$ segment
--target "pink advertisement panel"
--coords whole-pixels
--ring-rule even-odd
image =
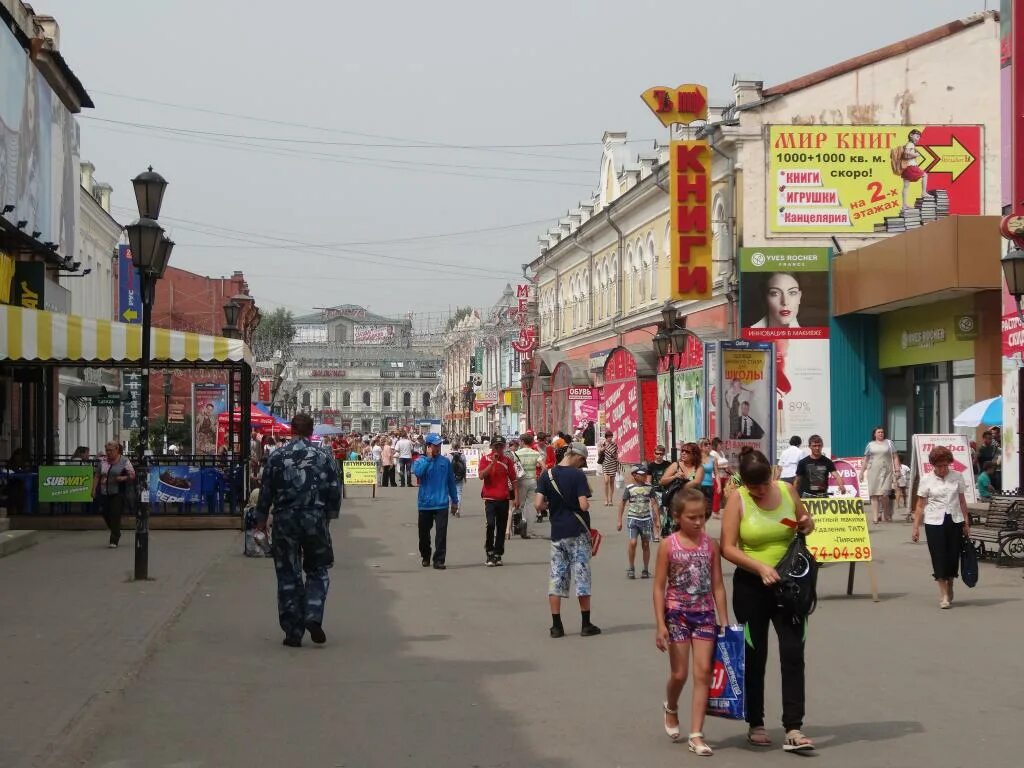
[[[639,426],[639,388],[637,380],[607,383],[604,387],[604,401],[603,406],[606,422],[606,427],[612,431],[619,449],[619,459],[621,464],[639,463],[641,456]]]

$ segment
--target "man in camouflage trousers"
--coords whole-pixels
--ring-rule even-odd
[[[278,604],[280,625],[285,634],[284,645],[298,648],[307,629],[314,643],[321,644],[327,641],[322,625],[324,608],[329,585],[328,569],[335,563],[327,519],[339,513],[341,502],[341,490],[336,462],[330,453],[312,444],[313,420],[309,415],[301,413],[292,418],[291,426],[294,439],[271,454],[263,474],[257,512],[257,523],[265,528],[269,512],[273,506],[272,551],[278,583]]]

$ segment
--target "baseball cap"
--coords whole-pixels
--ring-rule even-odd
[[[588,448],[584,443],[580,442],[573,442],[569,448],[569,452],[579,456],[588,457]]]
[[[490,444],[493,447],[499,445],[506,445],[506,440],[503,436],[495,436],[491,439]]]
[[[435,433],[428,433],[425,438],[425,443],[431,445],[442,445],[442,439],[440,435]]]
[[[648,475],[648,470],[644,465],[638,464],[633,467],[631,471],[632,474],[644,475]]]

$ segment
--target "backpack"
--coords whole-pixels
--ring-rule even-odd
[[[900,144],[892,149],[890,152],[890,164],[892,172],[897,176],[901,176],[903,171],[904,163],[903,152],[904,154],[904,145]]]
[[[813,613],[817,603],[816,586],[818,563],[807,548],[804,534],[797,533],[783,557],[775,567],[781,579],[774,587],[774,593],[779,607],[791,614],[794,623],[798,623]]]
[[[467,471],[466,463],[461,453],[453,453],[451,456],[452,467],[455,479],[461,481],[466,479]]]

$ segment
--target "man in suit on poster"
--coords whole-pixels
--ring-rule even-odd
[[[749,401],[742,401],[740,410],[739,427],[737,432],[731,436],[734,439],[751,440],[758,440],[762,438],[765,433],[763,429],[750,415],[750,405]]]

